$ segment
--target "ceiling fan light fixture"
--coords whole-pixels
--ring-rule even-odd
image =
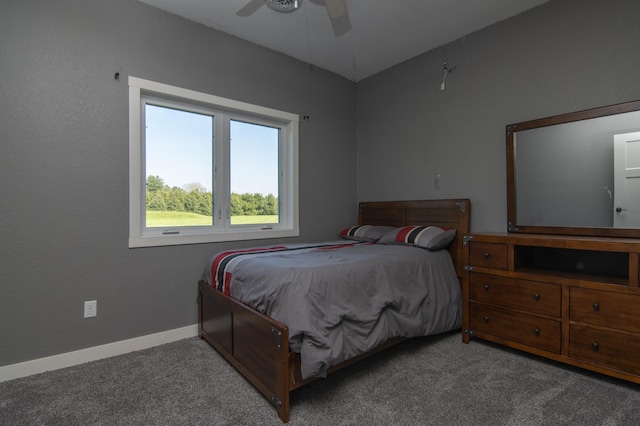
[[[284,13],[288,13],[297,10],[300,6],[303,0],[264,0],[268,7],[276,11]]]

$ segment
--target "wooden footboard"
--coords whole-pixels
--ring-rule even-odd
[[[276,409],[279,417],[285,423],[289,421],[289,392],[310,382],[316,378],[303,380],[300,371],[300,355],[289,351],[289,332],[287,326],[227,296],[201,280],[198,299],[200,336],[210,344],[268,399]],[[362,224],[399,226],[408,225],[433,225],[457,229],[456,239],[449,248],[459,277],[462,277],[462,236],[469,232],[470,205],[468,199],[430,200],[360,203],[358,222]],[[388,341],[369,352],[330,368],[330,373],[398,343],[406,339],[399,338]]]
[[[199,311],[199,335],[211,345],[268,399],[277,411],[279,418],[286,424],[289,420],[289,392],[318,379],[316,378],[302,379],[300,368],[301,364],[300,354],[289,351],[288,328],[283,324],[247,306],[242,304],[214,289],[207,282],[200,281],[198,301]],[[329,374],[406,340],[406,338],[395,338],[387,341],[371,351],[327,369]]]
[[[279,417],[285,423],[289,421],[289,393],[290,389],[289,350],[289,335],[287,326],[269,317],[226,296],[201,280],[199,284],[199,335],[210,344],[267,398],[276,409]]]

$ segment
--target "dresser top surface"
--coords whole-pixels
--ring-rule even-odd
[[[472,233],[466,235],[465,241],[479,240],[477,241],[517,245],[538,246],[593,250],[636,252],[640,252],[640,239],[615,237],[597,237],[583,236],[561,235],[535,234],[501,233]]]

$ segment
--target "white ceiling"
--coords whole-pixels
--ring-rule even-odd
[[[354,81],[358,81],[414,57],[541,4],[550,0],[346,0],[352,30],[339,37],[335,37],[323,0],[303,0],[300,9],[290,13],[281,13],[264,6],[247,18],[235,15],[250,0],[138,0],[166,11],[293,57],[316,66],[333,72]]]

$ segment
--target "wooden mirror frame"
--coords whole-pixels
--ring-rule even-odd
[[[631,112],[640,110],[640,100],[623,103],[565,114],[517,123],[506,126],[507,160],[507,210],[508,232],[514,233],[554,234],[611,237],[619,237],[640,238],[640,229],[601,227],[572,227],[536,226],[519,224],[517,219],[515,173],[515,132],[595,118]]]

